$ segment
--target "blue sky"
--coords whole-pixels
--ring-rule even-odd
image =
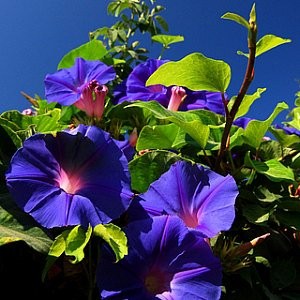
[[[22,110],[30,106],[19,91],[23,91],[32,96],[36,94],[44,98],[44,86],[43,81],[46,74],[55,72],[58,62],[69,51],[88,41],[88,33],[102,26],[109,26],[116,22],[116,18],[107,15],[106,10],[109,0],[11,0],[2,2],[0,13],[0,36],[1,40],[0,55],[0,98],[0,113],[12,109]],[[243,0],[212,0],[208,1],[196,0],[157,0],[157,4],[163,5],[166,9],[162,14],[169,25],[169,34],[183,35],[185,39],[183,43],[174,44],[165,53],[163,59],[178,60],[193,52],[199,52],[210,58],[223,60],[231,66],[232,74],[231,82],[227,92],[230,97],[237,94],[241,83],[247,62],[245,58],[236,54],[237,49],[247,52],[246,29],[238,24],[228,20],[220,19],[225,12],[233,12],[239,14],[248,19],[250,10],[255,1]],[[285,38],[290,38],[292,42],[278,47],[258,57],[255,69],[255,77],[248,93],[253,93],[258,88],[267,88],[266,92],[255,103],[248,116],[262,120],[268,117],[278,102],[285,101],[292,109],[295,98],[295,94],[300,88],[299,82],[300,76],[300,29],[299,22],[300,0],[281,1],[267,0],[256,0],[256,6],[259,38],[266,34],[272,34]],[[153,58],[158,56],[157,44],[152,46],[148,43]],[[284,120],[287,112],[282,112],[277,121]]]

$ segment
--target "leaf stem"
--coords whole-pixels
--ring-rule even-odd
[[[250,27],[248,35],[248,44],[249,54],[247,67],[244,78],[243,82],[233,105],[230,111],[225,106],[226,118],[226,122],[221,141],[221,144],[215,166],[217,170],[221,171],[222,169],[221,165],[221,161],[225,153],[229,149],[230,132],[234,119],[237,113],[243,99],[254,77],[254,69],[256,49],[256,45],[257,29],[255,21],[250,22]]]

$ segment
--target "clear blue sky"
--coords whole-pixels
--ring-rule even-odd
[[[10,0],[1,2],[0,19],[0,37],[1,41],[0,54],[0,113],[7,110],[14,109],[21,110],[26,108],[30,105],[20,93],[21,90],[32,96],[36,94],[44,98],[44,86],[43,81],[46,74],[55,72],[58,63],[65,54],[74,48],[88,41],[88,32],[103,26],[109,26],[116,22],[116,18],[107,15],[106,10],[107,4],[111,1],[105,0]],[[171,48],[165,52],[164,59],[178,60],[193,52],[200,52],[208,57],[224,60],[232,67],[232,78],[228,92],[229,96],[236,95],[243,78],[244,71],[246,66],[246,58],[236,54],[237,49],[247,52],[246,29],[238,24],[228,20],[221,19],[222,15],[227,12],[237,13],[248,19],[249,13],[254,1],[244,0],[157,0],[157,4],[167,7],[162,15],[169,24],[169,34],[183,35],[185,39],[184,43],[173,44]],[[299,82],[300,76],[300,28],[299,24],[300,0],[281,1],[277,0],[256,0],[256,6],[258,25],[258,38],[270,33],[285,38],[291,38],[292,42],[278,47],[258,57],[255,70],[255,77],[249,93],[253,92],[258,88],[266,87],[267,90],[250,111],[249,116],[264,120],[273,110],[277,102],[284,101],[292,108],[295,99],[294,95],[300,88]],[[158,57],[157,47],[152,48],[153,57]],[[284,119],[286,113],[282,112],[278,120]]]

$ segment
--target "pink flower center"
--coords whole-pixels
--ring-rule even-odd
[[[76,194],[76,193],[82,186],[82,181],[79,175],[77,174],[67,174],[62,168],[60,172],[60,177],[58,183],[60,188],[64,190],[66,193],[71,194]]]
[[[80,99],[76,102],[74,104],[76,107],[85,112],[88,116],[98,118],[96,119],[101,119],[101,118],[103,114],[105,103],[105,98],[108,92],[108,88],[104,85],[99,84],[96,80],[92,80],[83,90]]]
[[[187,227],[194,228],[196,228],[199,224],[198,219],[196,214],[188,212],[189,213],[185,213],[180,216],[182,220],[183,220]]]
[[[168,106],[168,109],[172,111],[178,111],[179,106],[186,96],[186,92],[184,88],[178,86],[174,86],[173,88],[172,86],[171,92],[172,92]]]

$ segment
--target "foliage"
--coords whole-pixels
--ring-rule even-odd
[[[112,27],[103,27],[90,32],[90,40],[67,53],[58,64],[58,69],[70,68],[78,57],[88,60],[98,60],[115,68],[117,76],[110,84],[102,117],[96,118],[75,107],[49,102],[45,99],[29,97],[31,104],[31,113],[27,114],[14,110],[0,113],[0,130],[2,142],[0,146],[0,260],[13,260],[24,249],[24,259],[32,262],[40,272],[35,278],[38,299],[60,299],[65,296],[69,299],[99,299],[95,281],[96,262],[101,259],[100,248],[104,245],[113,251],[116,264],[128,255],[127,237],[125,233],[126,213],[108,223],[86,228],[77,225],[60,228],[45,228],[39,224],[28,214],[15,205],[13,196],[9,194],[6,182],[6,172],[10,167],[11,159],[27,139],[37,133],[56,136],[61,131],[81,124],[94,125],[110,133],[114,139],[123,142],[137,134],[133,155],[129,159],[128,167],[131,178],[131,189],[136,196],[142,194],[177,161],[192,162],[206,167],[222,176],[230,175],[234,178],[239,192],[235,202],[235,218],[229,230],[224,230],[209,239],[212,250],[222,263],[222,299],[300,299],[300,269],[300,120],[299,91],[295,96],[295,106],[291,108],[284,102],[278,103],[266,120],[250,119],[246,126],[239,126],[234,122],[246,116],[252,104],[264,94],[265,88],[258,88],[254,94],[246,94],[254,76],[255,57],[291,40],[269,34],[258,39],[255,5],[251,9],[249,21],[235,13],[226,13],[221,17],[235,22],[247,29],[249,53],[237,52],[247,58],[248,62],[244,80],[239,91],[228,100],[226,94],[231,78],[230,65],[224,61],[206,57],[197,52],[188,55],[179,61],[163,63],[148,79],[144,87],[159,86],[181,86],[192,91],[218,92],[221,96],[224,115],[207,109],[171,111],[157,100],[114,102],[114,89],[130,74],[134,67],[147,60],[149,51],[141,46],[137,33],[148,33],[153,41],[161,43],[163,52],[184,38],[180,36],[165,35],[169,26],[160,14],[165,9],[154,1],[124,0],[113,0],[108,4],[107,13],[119,19]],[[287,121],[282,124],[274,124],[275,117],[287,110]],[[2,276],[10,266],[5,264],[0,270]]]

